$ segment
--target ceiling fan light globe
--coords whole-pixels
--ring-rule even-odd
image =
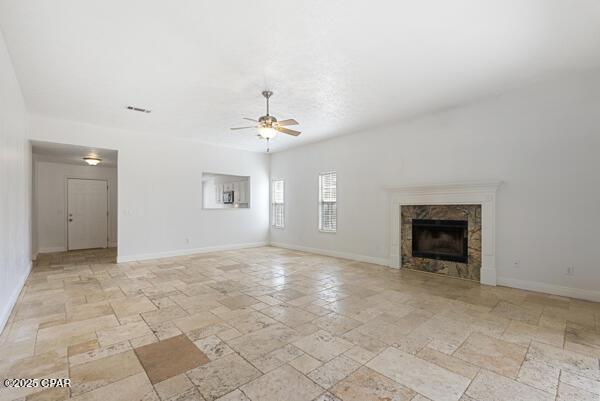
[[[272,139],[276,136],[277,132],[274,128],[270,127],[260,127],[259,129],[258,127],[259,134],[262,138],[267,139]]]

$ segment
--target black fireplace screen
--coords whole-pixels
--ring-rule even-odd
[[[444,220],[412,219],[412,257],[418,257],[468,263],[468,222],[459,220]]]

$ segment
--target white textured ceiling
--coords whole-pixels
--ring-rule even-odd
[[[118,159],[118,152],[114,150],[78,146],[65,144],[51,143],[40,141],[32,141],[32,153],[35,155],[37,160],[42,161],[88,166],[82,158],[90,156],[102,159],[98,166],[105,167],[117,167]]]
[[[241,116],[257,117],[265,112],[260,90],[273,89],[272,112],[277,118],[297,118],[303,134],[297,138],[278,135],[272,146],[275,150],[361,129],[370,125],[393,122],[415,114],[456,105],[560,74],[573,73],[600,65],[600,0],[429,0],[411,1],[369,0],[298,0],[210,1],[188,0],[0,0],[0,21],[30,112],[102,125],[185,137],[253,150],[264,150],[265,145],[248,131],[231,133],[228,127],[246,125]],[[126,111],[127,104],[152,109],[151,114]]]

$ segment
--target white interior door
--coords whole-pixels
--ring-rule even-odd
[[[96,248],[106,248],[108,245],[108,188],[107,181],[101,180],[75,179],[68,179],[67,185],[68,199],[68,250]]]

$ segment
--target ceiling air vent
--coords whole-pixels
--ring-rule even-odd
[[[146,113],[151,113],[151,110],[142,108],[140,108],[132,106],[127,106],[128,111],[129,110],[141,112]]]

